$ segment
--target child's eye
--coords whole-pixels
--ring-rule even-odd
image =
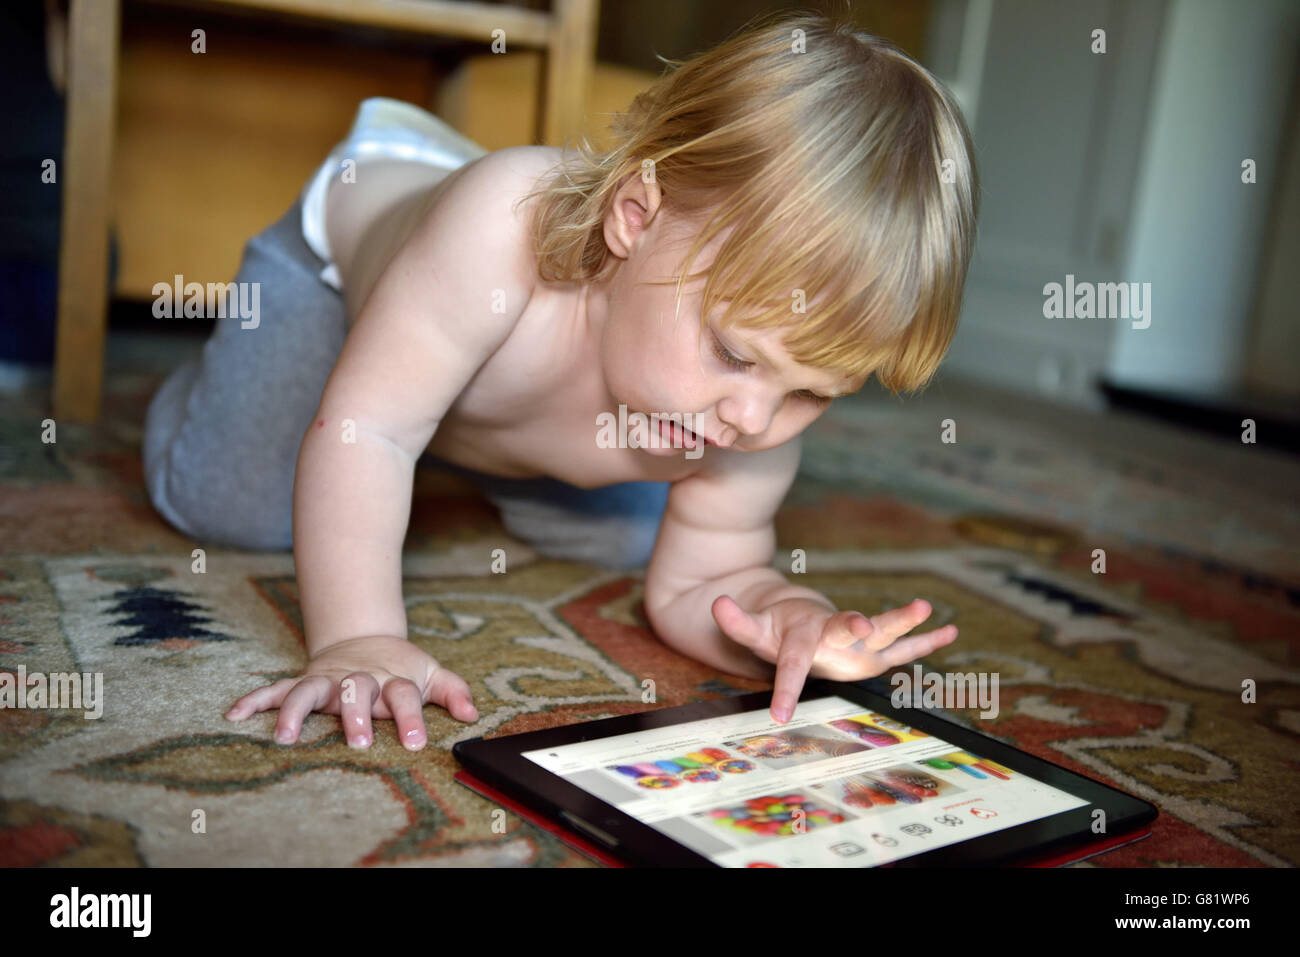
[[[751,367],[754,363],[743,360],[728,351],[714,334],[714,354],[722,361],[733,368],[742,369]],[[793,394],[801,398],[814,402],[820,405],[830,404],[832,397],[820,395],[807,390],[801,390]]]
[[[752,363],[744,361],[730,353],[715,336],[714,339],[714,353],[723,362],[735,368],[748,368]]]

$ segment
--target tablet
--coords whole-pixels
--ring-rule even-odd
[[[956,724],[922,708],[894,708],[888,698],[862,685],[808,680],[791,721],[781,726],[770,718],[770,691],[491,739],[475,738],[457,743],[452,753],[480,782],[548,820],[569,828],[623,863],[652,866],[813,867],[1012,865],[1071,851],[1074,860],[1146,834],[1157,813],[1153,805]]]

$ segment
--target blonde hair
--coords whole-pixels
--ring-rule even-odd
[[[794,362],[859,378],[873,372],[892,394],[921,389],[935,372],[955,333],[978,217],[978,182],[970,134],[954,97],[936,78],[893,45],[842,21],[806,11],[780,11],[761,16],[715,48],[683,62],[663,59],[670,68],[612,120],[613,149],[596,152],[584,136],[574,157],[559,165],[528,198],[538,196],[532,241],[541,279],[558,282],[591,281],[607,264],[602,224],[621,183],[650,159],[665,205],[691,219],[711,214],[683,259],[676,295],[679,308],[684,284],[706,274],[700,329],[717,304],[727,301],[720,327],[789,329],[782,342]],[[712,236],[733,225],[708,271],[685,273]],[[805,304],[821,300],[791,322],[800,293]]]

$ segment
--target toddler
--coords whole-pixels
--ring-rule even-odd
[[[954,335],[979,207],[971,137],[953,97],[931,75],[888,43],[818,14],[769,13],[707,53],[676,63],[614,121],[612,150],[517,147],[488,153],[421,109],[389,99],[364,101],[353,127],[281,220],[248,242],[236,282],[261,284],[258,317],[222,316],[200,359],[175,370],[149,404],[143,450],[148,493],[159,512],[188,535],[243,548],[293,549],[309,658],[303,674],[251,691],[226,713],[231,721],[278,708],[277,741],[292,743],[312,710],[340,715],[350,745],[368,747],[374,718],[394,720],[402,744],[413,751],[427,743],[422,707],[433,702],[464,723],[478,720],[468,683],[408,641],[400,565],[417,462],[437,463],[473,478],[500,510],[506,529],[545,555],[645,570],[644,605],[655,634],[670,647],[727,673],[773,680],[772,716],[787,722],[807,676],[861,681],[954,641],[955,626],[903,638],[931,614],[923,600],[867,618],[774,571],[774,516],[798,469],[801,433],[838,397],[858,390],[872,373],[893,393],[921,389],[933,374]],[[608,442],[611,422],[629,434]]]

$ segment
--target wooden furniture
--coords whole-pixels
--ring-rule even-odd
[[[91,422],[97,420],[100,409],[108,297],[107,267],[110,181],[114,141],[121,0],[70,0],[67,47],[65,152],[59,171],[63,194],[53,406],[56,419]],[[452,0],[206,0],[205,8],[267,12],[299,23],[303,18],[479,41],[488,49],[495,30],[503,31],[508,48],[539,49],[544,55],[536,141],[557,146],[582,129],[586,94],[594,64],[598,0],[553,0],[550,13],[508,6]],[[187,0],[165,0],[178,7],[193,5]]]

